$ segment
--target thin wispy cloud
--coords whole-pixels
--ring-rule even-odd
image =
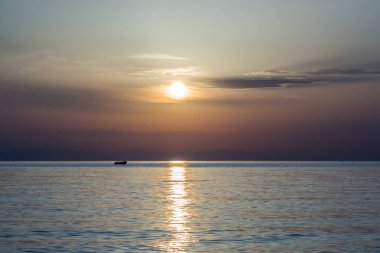
[[[132,58],[136,59],[151,60],[173,60],[184,61],[189,60],[188,58],[177,56],[166,54],[152,53],[154,54],[141,54],[132,56]]]
[[[186,66],[188,67],[168,68],[164,68],[146,69],[138,71],[131,73],[130,74],[131,77],[147,79],[158,79],[167,77],[188,76],[194,76],[199,75],[198,69],[196,67],[190,66]]]
[[[373,74],[377,75],[380,74],[380,69],[375,69],[347,68],[329,68],[327,69],[319,69],[309,72],[308,73],[312,75],[349,75],[353,76],[364,75],[369,75]]]

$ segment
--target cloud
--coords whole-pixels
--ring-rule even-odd
[[[206,78],[201,81],[208,83],[215,87],[221,88],[236,89],[261,88],[276,88],[315,85],[320,84],[349,83],[355,81],[372,80],[376,80],[380,79],[380,69],[350,68],[332,68],[328,69],[318,69],[306,72],[292,72],[281,70],[277,70],[253,72],[246,73],[238,76],[218,78]]]
[[[0,56],[0,76],[3,78],[13,79],[36,80],[43,81],[48,80],[51,82],[62,82],[82,80],[91,81],[98,81],[101,79],[108,81],[120,80],[124,81],[127,77],[131,69],[123,65],[112,63],[106,63],[101,61],[95,61],[77,58],[71,58],[55,52],[47,50],[37,51],[18,53],[12,53]]]
[[[136,59],[151,60],[175,60],[184,61],[189,60],[188,58],[176,56],[171,55],[167,54],[141,54],[139,55],[135,55],[131,57]]]
[[[328,69],[319,69],[309,72],[307,72],[311,75],[364,75],[369,74],[367,75],[374,74],[380,74],[380,69],[369,69],[351,68],[343,69],[345,68],[330,68]]]
[[[39,84],[31,82],[20,81],[0,80],[0,106],[3,108],[18,108],[22,107],[27,108],[35,107],[56,109],[61,110],[105,110],[119,108],[124,104],[128,102],[123,100],[118,96],[115,99],[115,94],[106,90],[97,88],[81,88],[69,86],[46,84]]]
[[[211,82],[214,86],[221,88],[239,89],[254,88],[271,88],[282,87],[288,85],[304,85],[312,83],[312,81],[308,80],[297,79],[277,78],[271,78],[267,79],[259,78],[249,78],[243,77],[241,78],[224,78],[212,79]]]
[[[136,78],[147,79],[157,79],[170,77],[189,76],[194,76],[199,75],[199,73],[196,67],[190,66],[186,66],[188,67],[167,68],[158,68],[141,70],[128,74],[131,76]]]

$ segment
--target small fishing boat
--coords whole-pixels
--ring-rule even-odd
[[[123,160],[125,161],[116,161],[115,160],[114,165],[126,165],[127,163],[127,161]]]

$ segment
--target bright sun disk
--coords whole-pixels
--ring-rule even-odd
[[[173,82],[167,90],[168,95],[172,98],[175,99],[179,99],[184,98],[188,96],[188,90],[184,83],[179,81],[175,82]]]

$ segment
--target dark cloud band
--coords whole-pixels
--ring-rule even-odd
[[[213,78],[205,79],[202,81],[208,83],[215,87],[219,88],[236,89],[263,88],[278,88],[285,87],[304,86],[317,84],[349,83],[356,81],[375,80],[380,79],[380,69],[365,69],[353,68],[349,69],[339,68],[333,68],[331,69],[322,69],[306,72],[298,72],[298,73],[283,71],[269,71],[254,73],[248,73],[240,76],[220,78]]]
[[[211,79],[211,83],[215,86],[222,88],[244,89],[249,88],[275,88],[282,87],[286,85],[304,85],[309,84],[313,81],[309,80],[291,79],[282,78],[270,79],[262,79],[256,78],[258,79],[238,78],[220,78],[218,79]]]

